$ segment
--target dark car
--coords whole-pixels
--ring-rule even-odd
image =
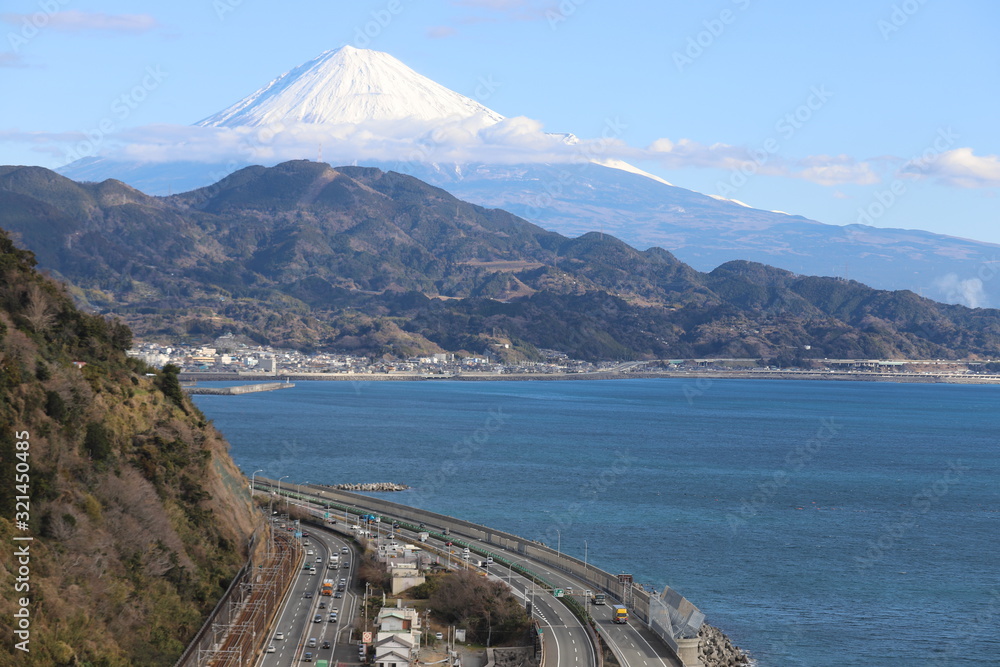
[[[304,662],[312,662],[313,660],[313,656],[312,652],[306,652],[303,658]]]
[[[330,649],[331,647],[331,642],[327,640],[328,641],[324,641],[321,647],[323,649]]]
[[[325,602],[321,601],[318,606],[319,609],[326,609],[327,606]]]
[[[322,616],[318,614],[317,613],[314,617],[313,621],[314,623],[318,623],[322,622]]]
[[[304,593],[304,597],[308,599],[313,598],[315,592],[311,591],[305,591]]]
[[[338,599],[343,598],[343,593],[340,591],[335,591],[333,597]]]

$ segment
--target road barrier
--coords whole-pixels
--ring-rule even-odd
[[[314,502],[318,500],[335,509],[357,515],[374,512],[412,523],[405,527],[411,530],[433,532],[437,538],[448,540],[483,556],[491,556],[496,560],[551,587],[549,583],[490,549],[507,550],[533,559],[585,581],[594,589],[603,591],[614,599],[630,607],[631,613],[659,636],[685,666],[697,666],[701,664],[697,654],[697,634],[705,617],[697,607],[669,588],[653,600],[651,614],[651,596],[648,591],[623,581],[619,577],[533,540],[463,520],[381,499],[317,485],[302,485],[286,484],[281,489],[281,494]],[[276,485],[274,481],[257,477],[257,485],[275,490]]]

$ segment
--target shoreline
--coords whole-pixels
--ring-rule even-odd
[[[678,378],[698,380],[737,379],[808,380],[878,382],[928,384],[1000,385],[1000,375],[979,376],[960,374],[946,374],[859,372],[783,371],[674,371],[648,372],[629,373],[609,372],[546,374],[523,373],[517,374],[467,373],[437,378],[413,374],[290,373],[263,374],[255,373],[220,373],[204,372],[179,374],[182,380],[211,381],[255,381],[268,379],[286,381],[339,381],[362,382],[399,381],[458,381],[462,382],[531,381],[578,381],[589,380]]]

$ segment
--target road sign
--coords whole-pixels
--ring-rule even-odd
[[[563,597],[564,593],[563,589],[555,588],[553,592],[554,597],[559,598]]]
[[[364,632],[363,635],[363,643],[371,643],[372,641],[372,632]]]

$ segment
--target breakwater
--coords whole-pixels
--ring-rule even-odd
[[[200,387],[196,386],[184,387],[185,391],[190,394],[215,395],[238,395],[257,392],[270,391],[296,387],[293,383],[284,382],[282,383],[266,383],[225,387]]]
[[[346,484],[324,485],[324,487],[336,490],[370,492],[387,492],[404,491],[410,489],[408,485],[392,483],[383,482],[379,483],[366,483]]]

